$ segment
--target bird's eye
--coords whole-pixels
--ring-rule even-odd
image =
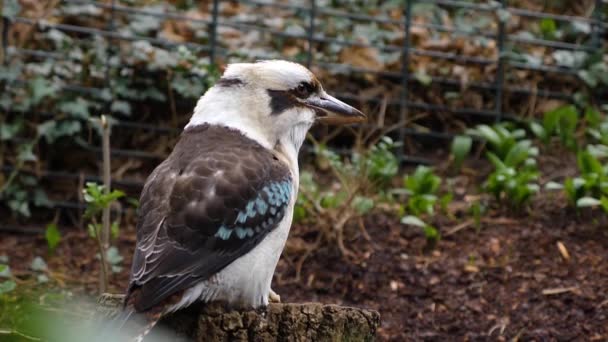
[[[295,91],[297,96],[301,98],[307,97],[312,93],[312,89],[313,87],[309,84],[305,82],[302,82],[296,87]]]

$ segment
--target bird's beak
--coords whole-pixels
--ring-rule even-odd
[[[353,107],[329,95],[323,91],[319,96],[312,97],[306,100],[305,104],[309,107],[314,109],[316,113],[316,119],[317,121],[329,124],[347,124],[361,122],[366,120],[366,115],[360,111]]]

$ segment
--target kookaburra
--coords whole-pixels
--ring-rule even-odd
[[[151,329],[161,316],[185,307],[196,301],[220,301],[237,308],[256,308],[268,305],[273,274],[289,233],[299,184],[298,152],[310,127],[316,122],[353,123],[366,119],[363,113],[327,94],[315,76],[303,66],[288,61],[272,60],[229,65],[220,80],[199,99],[192,116],[171,154],[149,176],[141,194],[137,231],[137,242],[124,307],[126,314],[139,313],[146,317],[148,324],[141,337]]]

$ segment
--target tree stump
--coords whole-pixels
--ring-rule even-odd
[[[189,341],[373,341],[380,322],[380,316],[377,311],[334,305],[328,305],[317,303],[309,303],[297,304],[289,303],[271,304],[265,309],[242,311],[228,310],[221,303],[201,304],[197,304],[168,316],[161,321],[160,325]],[[123,297],[122,295],[103,294],[99,299],[98,314],[103,317],[109,318],[118,313]]]

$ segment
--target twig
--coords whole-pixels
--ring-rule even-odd
[[[169,71],[166,76],[167,84],[167,90],[169,101],[171,112],[171,118],[173,126],[173,127],[177,127],[178,116],[176,108],[176,104],[173,92],[171,86],[171,81],[173,77],[172,73],[173,72]]]
[[[102,209],[102,227],[100,243],[101,248],[100,250],[102,265],[102,269],[100,283],[100,292],[105,294],[108,285],[107,272],[107,265],[105,259],[105,254],[110,244],[110,206],[108,206]],[[104,192],[106,196],[110,193],[111,185],[110,145],[110,136],[111,126],[105,115],[101,115],[101,124],[103,133],[102,137],[103,171]]]
[[[449,236],[454,234],[459,231],[469,227],[470,226],[474,223],[474,220],[473,219],[469,219],[459,224],[447,231],[444,235],[445,236]]]
[[[15,335],[23,338],[28,340],[37,341],[41,341],[41,339],[39,338],[27,335],[16,330],[8,330],[0,329],[0,335]]]
[[[547,296],[560,294],[570,292],[576,293],[578,291],[578,287],[573,286],[571,287],[557,288],[543,289],[542,294]]]

